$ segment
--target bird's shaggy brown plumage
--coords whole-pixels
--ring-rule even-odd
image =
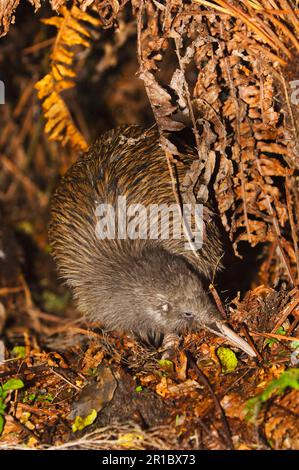
[[[172,333],[181,333],[187,329],[203,326],[221,334],[218,327],[221,322],[218,312],[205,291],[202,282],[203,278],[209,278],[218,267],[222,251],[216,224],[212,220],[205,224],[205,235],[202,248],[196,253],[185,249],[186,239],[170,239],[100,240],[96,234],[96,208],[101,203],[116,205],[118,196],[126,196],[126,204],[143,204],[146,208],[150,204],[175,204],[176,201],[165,155],[159,144],[159,134],[155,129],[146,130],[136,126],[118,128],[105,134],[69,170],[61,181],[53,198],[49,234],[51,246],[61,274],[73,291],[81,311],[106,328],[132,331],[141,336],[159,337]],[[176,165],[177,179],[181,183],[192,162],[198,158],[193,152],[186,152]]]

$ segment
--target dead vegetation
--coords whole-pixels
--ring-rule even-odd
[[[67,7],[64,0],[56,0],[41,8],[39,0],[26,5],[15,0],[0,3],[0,79],[5,83],[5,104],[1,105],[0,166],[0,327],[3,335],[0,345],[0,428],[3,421],[0,448],[179,449],[298,449],[299,260],[298,247],[298,44],[299,21],[297,3],[291,0],[195,1],[78,1]],[[158,352],[148,349],[127,337],[103,332],[79,319],[68,294],[58,280],[49,252],[47,233],[49,199],[59,177],[100,133],[121,123],[157,124],[175,190],[174,174],[177,149],[172,136],[186,126],[192,130],[198,161],[186,176],[182,193],[186,202],[215,200],[224,228],[237,256],[244,255],[241,267],[245,290],[239,273],[232,283],[222,281],[228,271],[211,288],[219,307],[235,329],[243,334],[259,353],[257,362],[233,352],[226,362],[219,354],[222,341],[203,332],[187,336],[173,361],[162,361]],[[255,275],[245,277],[251,269]]]

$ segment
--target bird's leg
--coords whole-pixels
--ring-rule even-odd
[[[163,341],[160,349],[162,352],[162,359],[170,359],[174,357],[175,351],[178,347],[181,342],[181,338],[176,334],[172,333],[168,333],[164,335]]]

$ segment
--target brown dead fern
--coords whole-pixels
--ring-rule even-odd
[[[236,2],[228,2],[224,0],[216,0],[212,2],[205,0],[193,0],[197,3],[208,6],[224,13],[226,13],[236,18],[240,18],[256,35],[258,38],[275,50],[276,59],[282,66],[287,63],[279,54],[281,51],[289,60],[292,56],[292,52],[288,47],[289,42],[299,52],[299,44],[298,40],[290,27],[278,18],[288,16],[298,35],[299,29],[299,22],[297,14],[294,9],[292,4],[288,0],[284,0],[276,2],[264,2],[256,0],[243,0]],[[271,56],[274,60],[275,55]],[[274,27],[271,27],[271,22]]]
[[[298,55],[298,17],[293,2],[285,0],[276,1],[260,0],[229,1],[217,0],[213,1],[195,0],[190,4],[181,0],[175,2],[133,1],[138,21],[138,51],[140,67],[140,76],[143,80],[161,133],[179,128],[178,115],[182,114],[192,129],[199,159],[196,174],[190,176],[191,187],[185,189],[188,194],[193,193],[200,200],[205,202],[209,197],[208,185],[212,182],[222,221],[237,251],[241,241],[247,241],[253,246],[259,243],[275,244],[273,261],[279,272],[279,277],[288,279],[292,284],[296,283],[298,252],[295,230],[297,216],[292,206],[298,191],[293,174],[298,168],[298,111],[291,98],[292,80],[296,80],[296,59]],[[166,85],[161,80],[164,71],[170,77]],[[173,50],[173,57],[177,56],[177,61],[169,61],[169,50]],[[287,180],[289,194],[294,195],[287,200],[285,187]]]

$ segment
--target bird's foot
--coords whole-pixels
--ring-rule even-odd
[[[164,336],[162,344],[160,350],[162,353],[162,359],[165,360],[172,360],[174,359],[176,355],[176,351],[181,342],[181,338],[177,335],[172,333],[169,333]]]

